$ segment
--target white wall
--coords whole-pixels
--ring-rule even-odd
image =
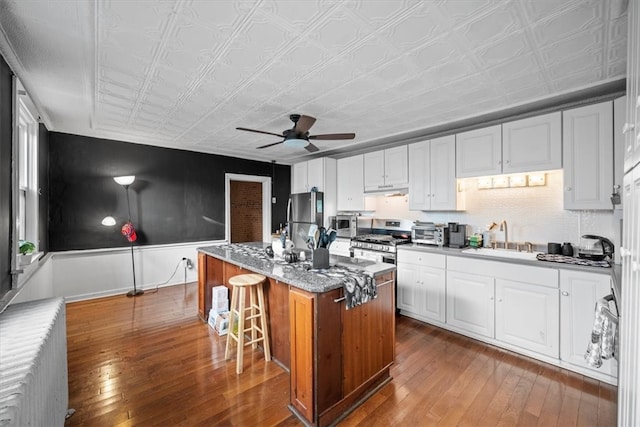
[[[12,303],[59,296],[69,301],[74,301],[127,293],[133,289],[133,277],[130,248],[123,248],[58,252],[49,253],[45,260],[41,261],[35,270],[22,286],[18,294]],[[197,281],[197,248],[221,242],[208,241],[183,244],[134,247],[134,254],[136,273],[136,284],[138,289],[148,290],[164,286]],[[182,264],[182,257],[190,259],[194,269],[187,269],[185,278],[185,270]]]
[[[376,208],[375,217],[384,218],[398,218],[446,223],[455,222],[470,224],[469,232],[483,231],[492,220],[499,224],[503,220],[507,220],[510,242],[522,242],[527,241],[546,246],[546,242],[570,242],[577,248],[580,242],[580,237],[585,234],[594,234],[606,237],[612,240],[618,253],[620,245],[620,223],[622,216],[621,210],[612,211],[571,211],[563,209],[563,178],[562,171],[547,172],[547,185],[542,187],[527,187],[481,190],[477,188],[477,179],[462,180],[466,201],[466,210],[462,212],[428,212],[408,210],[408,196],[394,197],[378,196],[375,201]],[[495,238],[501,242],[504,236],[498,231]]]

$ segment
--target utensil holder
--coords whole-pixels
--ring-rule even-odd
[[[318,248],[312,251],[312,267],[315,269],[329,269],[329,250],[325,248]]]

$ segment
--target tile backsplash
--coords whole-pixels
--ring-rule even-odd
[[[546,186],[493,189],[477,189],[477,179],[460,180],[465,196],[467,210],[458,212],[437,212],[409,211],[408,206],[408,196],[391,197],[375,196],[376,210],[374,216],[380,218],[399,218],[440,223],[455,222],[468,224],[468,233],[484,231],[491,222],[500,223],[503,219],[508,223],[509,242],[520,242],[529,241],[546,247],[546,242],[571,242],[576,249],[580,242],[580,237],[585,234],[594,234],[609,238],[615,245],[617,263],[620,243],[621,210],[593,211],[572,211],[563,209],[563,179],[562,170],[547,172],[547,182]],[[495,240],[504,241],[503,232],[495,231]]]

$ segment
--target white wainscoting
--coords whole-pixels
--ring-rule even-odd
[[[19,293],[12,303],[52,297],[64,297],[67,302],[83,300],[125,293],[133,289],[133,277],[130,247],[119,248],[57,252],[50,252],[47,257],[39,262],[38,268],[23,284]],[[224,241],[209,241],[180,244],[134,247],[134,253],[136,276],[136,285],[138,289],[149,290],[160,287],[197,281],[197,248],[224,243]],[[183,257],[191,260],[193,268],[185,270],[182,264]]]

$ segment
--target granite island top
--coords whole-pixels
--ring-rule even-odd
[[[395,270],[395,265],[386,263],[380,263],[340,256],[330,256],[330,269],[312,269],[312,264],[310,260],[288,263],[283,260],[277,260],[268,256],[264,249],[272,243],[256,242],[245,243],[227,244],[196,248],[199,252],[275,279],[309,292],[321,293],[344,287],[345,275],[354,274],[365,274],[373,277]]]

